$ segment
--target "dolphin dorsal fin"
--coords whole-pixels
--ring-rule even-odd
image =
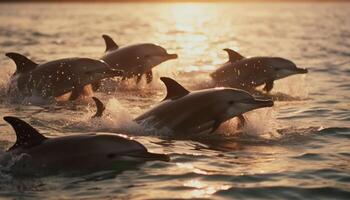
[[[29,59],[23,55],[19,54],[20,53],[8,52],[10,53],[6,53],[5,55],[10,58],[15,62],[16,66],[16,72],[14,73],[21,73],[28,72],[34,69],[35,69],[38,64]]]
[[[106,49],[105,52],[106,52],[118,49],[119,47],[114,41],[111,37],[105,34],[103,35],[102,36],[104,40],[106,45]]]
[[[160,79],[162,80],[165,85],[167,89],[167,94],[163,101],[169,99],[174,100],[174,99],[182,97],[190,93],[190,92],[177,82],[174,80],[170,78],[166,77],[161,77]]]
[[[231,62],[235,62],[243,59],[246,58],[242,56],[242,55],[235,51],[231,49],[227,48],[223,49],[225,51],[228,53],[230,63]]]
[[[15,144],[11,147],[8,149],[11,150],[18,148],[30,148],[37,145],[41,144],[43,141],[47,139],[46,137],[41,134],[34,128],[30,125],[24,121],[18,118],[9,116],[7,116],[3,119],[7,122],[12,126],[15,131],[17,139]]]
[[[93,118],[98,118],[102,116],[105,109],[105,107],[103,103],[97,98],[96,97],[92,97],[92,99],[93,99],[95,103],[97,108],[96,112],[94,116],[91,117]]]

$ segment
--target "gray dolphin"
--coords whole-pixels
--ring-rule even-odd
[[[119,46],[115,43],[111,37],[107,35],[103,35],[104,41],[105,39],[106,48],[105,52],[101,59],[102,60],[109,64],[112,68],[124,71],[124,79],[133,77],[137,76],[137,83],[141,80],[142,75],[146,74],[147,83],[151,82],[153,78],[152,68],[168,60],[175,59],[178,57],[177,54],[168,54],[166,50],[162,47],[151,43],[143,43],[131,45],[119,48]]]
[[[223,49],[228,53],[229,61],[225,63],[211,74],[216,86],[224,86],[238,88],[250,91],[254,90],[256,86],[265,85],[264,90],[267,92],[271,91],[273,87],[274,81],[280,79],[293,75],[298,74],[304,74],[309,71],[306,69],[299,68],[291,61],[283,58],[277,57],[256,57],[246,58],[241,55],[237,52],[230,49]]]
[[[150,125],[158,129],[167,128],[169,129],[178,135],[186,135],[200,133],[206,133],[213,132],[224,122],[237,116],[241,125],[246,123],[242,114],[249,111],[260,108],[273,106],[273,101],[267,100],[260,100],[256,99],[248,93],[242,90],[227,88],[218,88],[208,89],[191,92],[186,89],[174,80],[163,76],[161,79],[164,83],[167,89],[167,94],[164,100],[159,104],[153,107],[148,111],[134,119],[136,122],[141,124],[145,122]],[[99,99],[94,99],[98,109],[96,116],[101,116],[104,107],[101,102],[96,102]]]
[[[17,68],[11,79],[10,90],[20,91],[23,96],[28,96],[37,95],[46,98],[53,97],[57,98],[70,92],[70,100],[74,100],[84,93],[84,90],[87,90],[89,85],[98,82],[102,79],[110,77],[123,75],[121,71],[112,69],[105,63],[102,61],[86,58],[68,58],[56,60],[40,64],[34,62],[21,54],[11,52],[5,54],[15,62]]]
[[[25,155],[25,160],[15,169],[29,172],[34,170],[46,174],[66,172],[85,171],[111,169],[117,168],[123,163],[136,163],[154,160],[169,161],[169,156],[162,154],[150,153],[142,144],[134,140],[114,134],[84,134],[58,137],[54,138],[48,138],[41,134],[32,126],[18,118],[7,116],[3,118],[12,126],[16,133],[17,139],[14,145],[8,149],[7,153],[13,156],[18,156]]]

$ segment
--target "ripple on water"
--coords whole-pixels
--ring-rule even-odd
[[[342,127],[329,127],[331,128],[326,128],[319,131],[319,133],[324,135],[340,138],[350,139],[350,128]]]

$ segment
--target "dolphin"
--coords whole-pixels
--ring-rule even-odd
[[[242,90],[230,88],[216,88],[201,90],[190,92],[174,80],[167,77],[160,77],[167,89],[167,94],[163,101],[152,108],[134,119],[137,123],[141,124],[145,123],[159,129],[165,128],[170,130],[179,136],[184,136],[192,134],[205,133],[209,133],[213,132],[224,122],[235,117],[238,117],[240,126],[244,125],[245,121],[243,114],[249,111],[260,108],[273,106],[273,101],[269,100],[262,100],[256,99],[251,95],[249,93]],[[95,98],[97,109],[95,116],[101,116],[104,106]]]
[[[238,88],[243,89],[249,91],[253,91],[257,86],[264,85],[263,91],[270,92],[273,88],[274,81],[280,79],[293,75],[298,74],[304,74],[308,72],[308,69],[299,68],[291,61],[283,58],[277,57],[256,57],[246,58],[237,52],[233,50],[227,48],[223,50],[228,53],[229,61],[225,63],[216,70],[210,74],[216,85],[217,86],[222,86]]]
[[[153,78],[152,68],[168,60],[175,59],[178,57],[177,54],[168,54],[166,50],[162,47],[151,43],[143,43],[126,46],[121,48],[115,43],[111,37],[107,35],[102,35],[106,45],[106,49],[104,54],[100,59],[104,61],[109,64],[112,68],[124,71],[123,79],[137,77],[137,83],[141,80],[142,75],[146,74],[147,83],[151,82]]]
[[[94,83],[98,82],[102,79],[122,75],[122,71],[111,69],[105,62],[88,58],[66,58],[47,62],[40,64],[38,64],[26,57],[18,53],[11,52],[6,54],[6,56],[12,59],[16,65],[16,70],[11,78],[9,91],[19,91],[24,96],[29,96],[36,95],[45,98],[55,97],[56,101],[69,92],[69,100],[74,100],[85,93],[89,93],[89,86]]]
[[[151,153],[140,143],[125,136],[114,134],[83,134],[49,138],[41,134],[34,128],[24,121],[15,117],[7,116],[3,119],[10,124],[15,131],[17,139],[14,145],[8,149],[6,153],[12,156],[18,156],[25,155],[25,158],[21,165],[15,169],[23,172],[25,171],[30,172],[34,170],[46,174],[85,171],[93,171],[98,170],[113,169],[124,163],[137,163],[155,160],[166,161],[170,160],[168,156],[164,154]]]

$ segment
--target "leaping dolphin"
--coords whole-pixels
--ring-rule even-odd
[[[109,64],[112,68],[124,71],[123,79],[137,77],[137,83],[141,80],[142,75],[146,74],[147,83],[151,82],[153,78],[152,68],[168,60],[175,59],[178,57],[177,54],[168,54],[166,50],[162,47],[151,43],[143,43],[126,46],[121,48],[115,43],[111,37],[107,35],[102,35],[106,45],[106,49],[104,54],[101,59],[102,60]]]
[[[218,88],[208,89],[191,92],[186,89],[174,80],[166,77],[160,77],[167,89],[167,94],[164,100],[159,104],[153,107],[148,111],[135,118],[135,121],[140,124],[146,123],[158,129],[166,128],[171,130],[177,135],[185,136],[190,134],[207,133],[213,132],[224,122],[237,116],[241,125],[244,125],[245,121],[243,114],[249,111],[260,108],[273,106],[273,101],[269,100],[260,100],[256,99],[248,93],[242,90],[229,88]],[[98,99],[94,98],[97,105],[97,114],[94,116],[101,116],[104,106]]]
[[[293,75],[298,74],[304,74],[308,72],[308,69],[299,68],[291,61],[283,58],[277,57],[256,57],[246,58],[237,52],[233,50],[229,49],[223,49],[228,53],[229,61],[225,63],[219,68],[212,73],[211,72],[211,76],[217,86],[221,86],[238,88],[250,91],[254,90],[258,86],[266,84],[263,90],[267,92],[271,91],[273,87],[274,81],[280,79]]]
[[[169,156],[162,154],[150,153],[142,144],[134,140],[114,134],[84,134],[58,137],[54,138],[48,138],[41,134],[29,124],[16,117],[7,116],[3,118],[12,126],[16,133],[17,139],[14,145],[8,149],[7,154],[11,154],[11,156],[16,156],[25,155],[25,159],[18,170],[22,170],[21,173],[36,171],[40,174],[47,174],[86,171],[92,171],[118,168],[122,163],[136,163],[154,160],[169,161]]]
[[[17,68],[11,79],[9,91],[19,91],[24,96],[28,96],[37,95],[44,98],[56,97],[56,99],[70,92],[70,100],[75,100],[87,90],[89,89],[89,85],[98,82],[102,79],[117,76],[122,76],[122,71],[111,69],[107,64],[102,61],[86,58],[68,58],[56,60],[40,64],[38,64],[21,54],[12,52],[5,54],[15,62]]]

